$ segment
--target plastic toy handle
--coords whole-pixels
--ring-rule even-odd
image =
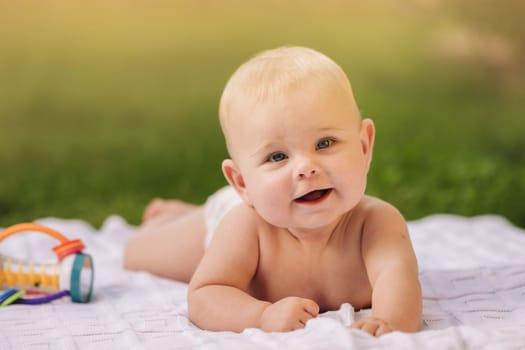
[[[45,226],[33,223],[22,223],[18,224],[5,228],[0,234],[0,242],[12,235],[20,232],[27,231],[37,231],[45,233],[53,237],[58,240],[62,243],[65,243],[69,241],[68,239],[57,231]]]

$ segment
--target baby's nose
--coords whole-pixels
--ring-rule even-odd
[[[299,178],[307,178],[312,176],[316,174],[317,170],[315,169],[309,169],[311,170],[301,171],[299,173]]]
[[[312,158],[308,157],[304,157],[300,159],[299,160],[298,165],[296,169],[296,173],[298,178],[301,179],[306,179],[316,175],[320,173],[320,169],[318,164]]]

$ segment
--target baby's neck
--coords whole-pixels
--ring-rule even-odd
[[[296,228],[289,228],[285,230],[292,236],[304,251],[313,253],[324,251],[333,242],[335,237],[339,236],[343,230],[344,216],[330,224],[322,227],[312,229]]]

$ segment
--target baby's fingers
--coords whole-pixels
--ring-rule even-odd
[[[375,333],[375,336],[381,336],[381,335],[389,333],[393,331],[393,330],[390,326],[386,324],[381,324],[377,329]]]
[[[360,329],[372,335],[376,335],[376,331],[379,327],[379,325],[375,323],[366,321],[352,327]]]
[[[316,317],[317,316],[314,316],[308,312],[304,311],[302,315],[300,315],[299,320],[300,324],[302,325],[301,328],[305,326],[308,321]]]
[[[351,328],[360,329],[361,329],[364,324],[366,323],[366,319],[363,319],[359,320],[355,322],[351,325]]]
[[[303,299],[303,307],[304,309],[311,317],[312,318],[317,316],[319,312],[319,308],[318,304],[314,301],[309,299]]]
[[[384,320],[372,317],[368,317],[355,322],[352,326],[352,328],[360,329],[370,334],[375,336],[379,336],[390,332],[394,329]]]

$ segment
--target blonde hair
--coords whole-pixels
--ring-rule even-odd
[[[249,99],[255,104],[276,97],[280,96],[288,91],[301,86],[308,82],[313,82],[321,88],[338,90],[353,99],[351,85],[343,69],[329,57],[313,49],[304,47],[289,47],[285,46],[261,52],[241,65],[233,74],[227,82],[220,100],[219,113],[220,123],[228,145],[228,137],[227,122],[230,118],[232,107],[236,101]]]

